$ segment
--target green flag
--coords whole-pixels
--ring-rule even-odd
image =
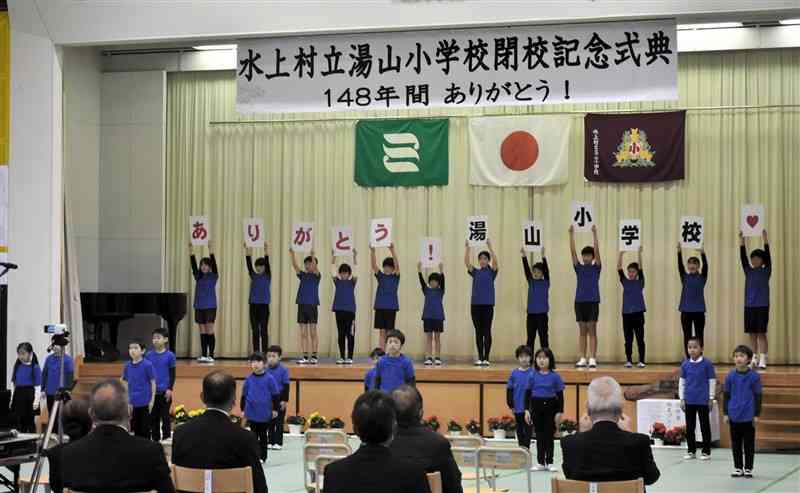
[[[445,119],[437,119],[360,120],[356,126],[355,181],[358,185],[366,187],[391,186],[435,186],[448,184],[449,168],[448,138],[449,134],[449,120]]]

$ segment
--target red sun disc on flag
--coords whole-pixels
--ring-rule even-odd
[[[524,131],[515,131],[506,136],[501,145],[500,152],[501,158],[506,167],[514,171],[524,171],[534,166],[539,156],[539,145],[536,139],[531,133]]]

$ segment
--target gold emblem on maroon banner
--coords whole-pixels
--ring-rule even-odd
[[[623,133],[622,141],[614,154],[615,162],[611,165],[614,167],[654,167],[656,164],[653,159],[655,152],[647,141],[647,133],[637,128],[631,128]]]

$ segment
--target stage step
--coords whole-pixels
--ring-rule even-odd
[[[769,432],[757,432],[756,435],[759,449],[764,448],[763,443],[776,444],[780,444],[788,447],[786,448],[795,448],[800,447],[800,433]]]
[[[760,419],[758,423],[758,427],[785,427],[797,433],[800,433],[800,421],[796,420],[769,419],[768,419]]]
[[[765,387],[762,394],[763,404],[800,404],[800,389],[794,388],[785,388]]]
[[[756,441],[758,450],[781,449],[800,449],[800,419],[800,388],[773,388],[765,387],[763,391],[763,398],[761,418],[757,426]]]

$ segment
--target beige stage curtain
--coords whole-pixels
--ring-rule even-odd
[[[175,73],[169,77],[167,184],[167,288],[194,294],[187,252],[189,214],[210,214],[221,278],[219,283],[218,352],[223,357],[243,357],[250,351],[247,303],[249,282],[244,264],[242,218],[263,215],[272,249],[273,295],[270,333],[289,355],[297,352],[295,296],[297,285],[287,251],[293,221],[315,221],[317,232],[316,246],[323,276],[319,326],[321,355],[336,355],[336,327],[330,308],[333,292],[330,274],[330,226],[347,223],[354,227],[359,248],[356,353],[364,356],[376,343],[371,307],[376,283],[370,273],[366,233],[369,218],[393,216],[402,275],[398,326],[407,334],[406,353],[421,357],[425,347],[420,319],[422,298],[416,272],[420,236],[442,236],[447,280],[444,354],[466,360],[474,356],[474,334],[469,315],[470,280],[462,264],[465,216],[480,213],[490,217],[490,234],[499,255],[494,333],[493,359],[511,359],[516,346],[525,342],[526,285],[520,259],[521,221],[534,217],[542,221],[552,278],[550,324],[551,344],[559,360],[571,363],[578,356],[573,308],[575,280],[568,249],[569,208],[572,200],[592,201],[598,216],[603,267],[599,346],[599,361],[621,361],[624,357],[620,310],[621,291],[616,270],[616,237],[619,218],[642,218],[647,311],[648,362],[674,362],[682,358],[682,341],[677,306],[680,289],[674,252],[680,215],[705,215],[710,277],[706,290],[709,309],[705,353],[716,361],[728,361],[734,345],[749,341],[743,332],[743,274],[739,263],[737,229],[741,204],[760,201],[765,204],[774,262],[770,332],[771,363],[800,363],[800,306],[800,257],[795,253],[800,235],[800,167],[797,163],[800,122],[799,108],[690,111],[687,118],[687,177],[683,182],[649,185],[590,184],[583,180],[583,115],[575,115],[570,150],[570,177],[567,186],[536,189],[475,187],[468,185],[468,116],[491,114],[523,114],[578,110],[652,109],[699,106],[800,104],[800,49],[680,55],[679,74],[680,102],[474,109],[446,112],[442,110],[332,114],[292,114],[241,116],[236,114],[234,72]],[[355,117],[400,117],[448,115],[450,119],[450,183],[447,187],[363,189],[353,184]],[[179,329],[178,354],[198,354],[198,339],[189,314]],[[209,125],[210,120],[280,119],[267,124]],[[579,234],[578,248],[590,242],[590,235]]]

